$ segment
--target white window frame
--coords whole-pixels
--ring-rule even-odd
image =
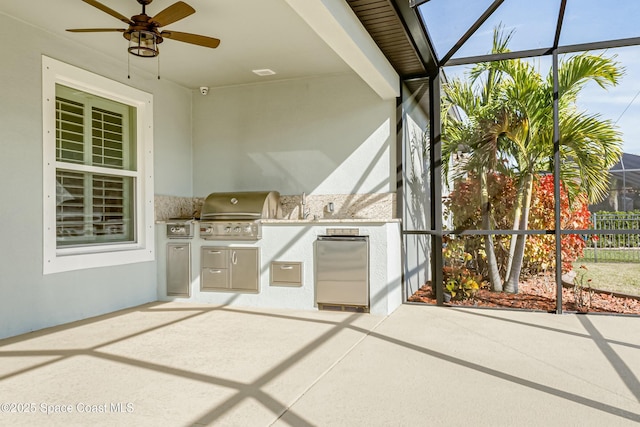
[[[132,141],[135,148],[135,135],[130,137],[130,116],[132,108],[127,105],[96,97],[84,91],[79,91],[60,85],[56,85],[56,104],[58,105],[62,99],[82,103],[84,115],[83,133],[84,137],[83,148],[83,160],[79,163],[80,159],[69,160],[60,158],[63,147],[58,144],[56,154],[57,162],[56,169],[76,173],[84,174],[84,212],[85,222],[83,226],[85,234],[77,236],[65,236],[66,244],[60,246],[60,236],[58,236],[58,249],[62,246],[70,247],[76,241],[76,245],[81,245],[89,239],[96,239],[96,242],[86,244],[103,244],[110,240],[115,240],[123,241],[124,236],[110,233],[104,234],[98,239],[94,234],[93,221],[97,219],[94,214],[95,210],[92,201],[94,191],[93,182],[94,176],[106,176],[137,179],[137,164],[131,165],[130,151],[127,147]],[[123,143],[121,160],[122,165],[111,166],[99,163],[94,163],[94,112],[95,108],[123,116]],[[123,181],[123,194],[126,198],[123,205],[125,209],[129,206],[135,206],[134,194]],[[135,233],[135,213],[131,213],[132,224],[123,224],[123,234],[130,234],[126,231],[130,228],[131,233]],[[59,233],[61,224],[56,224]],[[63,184],[58,180],[57,187]],[[131,236],[132,240],[137,240],[135,236]],[[91,222],[87,223],[88,218],[92,218]],[[105,160],[101,156],[99,160]],[[67,224],[62,224],[63,228]]]
[[[43,241],[44,250],[43,274],[49,274],[84,269],[153,261],[155,257],[154,229],[153,154],[153,95],[87,71],[42,55],[43,127]],[[137,166],[132,173],[135,178],[135,213],[136,221],[134,242],[117,244],[111,243],[63,248],[57,248],[56,235],[56,170],[59,165],[56,159],[56,83],[132,106],[136,109],[136,152]]]

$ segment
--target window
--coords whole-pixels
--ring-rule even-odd
[[[153,260],[152,106],[152,95],[43,56],[44,228],[44,274],[48,273]]]
[[[61,85],[56,83],[56,242],[58,248],[72,246],[98,244],[109,242],[135,242],[133,187],[135,183],[135,108]]]

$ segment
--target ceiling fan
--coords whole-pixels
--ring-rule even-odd
[[[163,42],[164,38],[170,39],[210,48],[216,48],[220,43],[220,39],[200,35],[168,30],[160,31],[159,28],[175,22],[195,13],[195,9],[182,1],[178,1],[152,17],[146,14],[146,7],[153,0],[136,0],[142,7],[142,13],[129,18],[95,0],[81,0],[95,7],[129,25],[128,29],[114,28],[100,28],[66,29],[71,32],[122,32],[124,37],[129,41],[128,51],[135,56],[146,57],[156,57],[159,53],[157,45]]]

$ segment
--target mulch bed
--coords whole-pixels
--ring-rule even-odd
[[[517,294],[494,292],[487,289],[480,289],[473,298],[460,301],[452,301],[444,305],[453,306],[499,307],[556,312],[556,290],[554,278],[547,275],[541,275],[529,279],[521,283]],[[584,289],[582,295],[583,306],[577,305],[573,286],[563,286],[563,310],[571,312],[595,312],[629,314],[640,315],[640,297],[614,295],[601,291]],[[429,282],[407,299],[412,302],[420,302],[430,304],[436,304],[436,299]]]

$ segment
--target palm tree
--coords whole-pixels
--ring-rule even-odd
[[[518,59],[476,64],[469,74],[469,80],[454,79],[444,87],[443,112],[443,165],[449,165],[452,154],[462,146],[470,151],[470,161],[452,176],[471,171],[480,178],[482,223],[484,230],[491,230],[491,207],[486,193],[488,173],[498,172],[512,175],[517,185],[517,194],[513,216],[513,230],[527,230],[534,179],[541,172],[552,171],[553,147],[553,78],[551,73],[544,79],[531,64]],[[577,109],[576,102],[581,89],[589,82],[595,82],[604,88],[617,84],[623,73],[622,68],[610,57],[583,53],[561,61],[558,71],[560,122],[561,181],[570,196],[586,193],[591,202],[597,202],[606,196],[609,180],[602,176],[619,160],[622,150],[621,135],[610,121],[601,119],[598,114],[588,114]],[[489,279],[495,291],[517,292],[524,255],[526,235],[513,235],[503,284],[495,258],[493,244],[489,237],[484,243],[489,267]],[[493,53],[506,52],[513,32],[503,34],[502,27],[494,29]],[[445,179],[449,173],[448,167],[444,167]]]

